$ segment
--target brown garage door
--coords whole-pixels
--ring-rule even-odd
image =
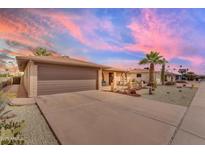
[[[82,67],[68,66],[49,64],[38,64],[38,95],[43,95],[60,93],[71,92],[87,90],[93,90],[97,89],[97,69],[95,68]]]

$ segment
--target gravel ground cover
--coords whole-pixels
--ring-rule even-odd
[[[7,106],[6,109],[8,110],[12,110],[12,113],[16,114],[17,116],[14,118],[11,119],[17,121],[25,120],[25,126],[23,130],[22,134],[25,140],[25,144],[34,145],[54,145],[58,144],[58,143],[48,125],[44,118],[41,114],[36,104],[32,105],[20,106]]]
[[[158,86],[153,93],[153,95],[149,95],[148,93],[148,89],[142,89],[137,91],[137,93],[141,95],[141,96],[145,98],[159,101],[163,102],[168,103],[185,106],[189,106],[191,102],[194,97],[196,92],[197,92],[198,88],[188,88],[184,87],[182,88],[178,88],[175,86]]]

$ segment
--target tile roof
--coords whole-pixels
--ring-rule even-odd
[[[96,64],[94,63],[81,60],[75,59],[68,57],[52,56],[17,56],[16,58],[18,65],[20,71],[23,71],[28,61],[32,61],[42,63],[57,64],[66,65],[70,65],[86,67],[104,68],[107,68],[107,66]]]

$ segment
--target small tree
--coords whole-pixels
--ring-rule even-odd
[[[34,50],[34,55],[39,56],[52,56],[52,53],[47,50],[46,48],[39,47]]]

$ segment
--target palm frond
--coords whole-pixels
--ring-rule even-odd
[[[164,64],[164,61],[161,59],[160,59],[155,63],[158,64]]]
[[[146,58],[142,59],[139,63],[141,65],[148,64],[149,62],[150,61]]]
[[[140,61],[139,64],[142,64],[140,65],[145,64],[153,63],[156,64],[161,64],[166,63],[168,62],[164,59],[163,58],[162,60],[163,56],[161,56],[159,52],[153,50],[151,51],[150,52],[150,53],[145,55],[145,58]]]

